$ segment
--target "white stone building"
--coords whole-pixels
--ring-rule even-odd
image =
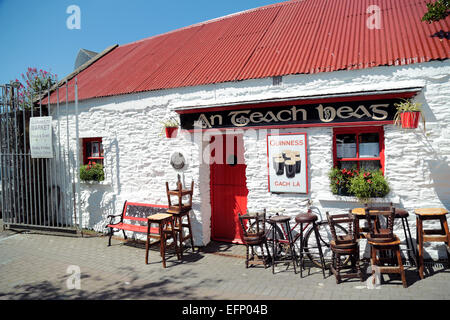
[[[188,27],[109,50],[89,63],[76,74],[79,87],[79,142],[82,147],[89,138],[101,138],[104,154],[105,182],[81,183],[82,227],[104,232],[110,214],[119,214],[125,200],[157,204],[167,204],[164,181],[175,182],[179,173],[185,183],[195,182],[192,218],[195,245],[202,246],[213,240],[239,242],[236,212],[266,208],[284,208],[287,215],[293,216],[306,211],[305,199],[313,200],[314,211],[326,219],[325,212],[336,213],[360,206],[356,197],[332,195],[328,173],[333,166],[343,166],[344,158],[353,159],[352,165],[381,167],[390,187],[389,195],[373,201],[393,204],[410,212],[409,222],[415,238],[415,207],[450,207],[450,84],[450,46],[448,38],[435,35],[449,25],[449,19],[429,25],[419,20],[426,9],[425,4],[410,0],[398,0],[398,6],[390,7],[389,1],[378,1],[378,11],[367,11],[367,4],[362,1],[355,7],[348,7],[351,0],[332,1],[333,10],[323,10],[324,1],[303,0],[287,2],[247,11]],[[306,174],[307,192],[281,193],[269,191],[268,172],[272,165],[268,158],[267,134],[306,133],[306,157],[302,169]],[[426,132],[421,123],[417,129],[403,129],[393,124],[391,107],[397,99],[405,97],[422,103],[426,124]],[[218,139],[224,135],[236,135],[237,146],[229,150],[238,158],[238,165],[212,164],[210,137]],[[337,135],[358,136],[358,155],[337,148]],[[181,127],[176,138],[165,138],[161,122],[171,117],[181,119]],[[187,161],[184,168],[176,171],[169,162],[173,152],[181,152]],[[438,258],[445,254],[441,244],[426,247],[426,257]],[[371,157],[364,155],[362,143],[366,138],[378,148]],[[320,107],[330,107],[331,117],[314,118]],[[193,118],[207,120],[200,130],[192,130]],[[369,21],[381,19],[381,26],[370,27]],[[400,223],[396,229],[400,238],[404,238]],[[235,121],[231,121],[232,112],[237,112]],[[72,127],[71,143],[76,138]],[[403,17],[402,10],[407,10],[408,16]],[[73,102],[69,107],[74,117]],[[232,159],[227,152],[225,161]],[[293,105],[297,114],[294,120]]]

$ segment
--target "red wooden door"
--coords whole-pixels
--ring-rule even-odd
[[[211,237],[213,240],[237,243],[242,243],[242,234],[241,227],[239,222],[238,213],[245,214],[247,209],[247,198],[248,190],[246,186],[246,167],[244,159],[244,151],[242,135],[220,135],[212,137],[211,142],[211,157],[212,163],[210,164],[211,202]]]

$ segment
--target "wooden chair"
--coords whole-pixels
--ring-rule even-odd
[[[357,218],[350,211],[348,214],[344,214],[330,215],[329,212],[326,212],[328,222],[332,236],[332,240],[330,241],[330,245],[332,252],[332,261],[329,272],[334,274],[336,278],[336,283],[339,284],[343,278],[358,278],[362,281],[364,281],[360,267],[358,234],[357,233]],[[341,256],[346,256],[349,255],[352,263],[350,267],[352,272],[341,274],[342,269],[347,268],[341,265]],[[339,224],[342,228],[346,223],[348,234],[338,234],[335,226]]]
[[[400,251],[400,239],[393,233],[394,221],[396,215],[395,208],[391,205],[388,207],[371,207],[366,204],[365,207],[365,214],[368,222],[369,230],[367,237],[368,244],[371,246],[371,264],[379,266],[380,273],[395,273],[400,274],[402,281],[403,287],[407,287],[406,278]],[[387,252],[391,252],[394,259],[390,259],[381,254]],[[396,266],[385,266],[384,263],[394,263],[395,257],[397,258]],[[384,224],[380,219],[383,215],[385,218]],[[377,258],[377,252],[379,255]]]
[[[178,240],[181,253],[183,253],[183,242],[189,239],[191,240],[191,246],[194,253],[194,246],[192,229],[189,214],[192,209],[192,199],[193,195],[194,181],[191,182],[191,189],[183,189],[180,179],[178,179],[177,184],[177,188],[170,191],[168,182],[166,182],[166,191],[168,199],[168,208],[167,213],[174,215],[174,223],[175,221],[174,229],[177,235]],[[183,199],[186,195],[189,198],[187,203],[183,203]],[[172,197],[176,197],[177,202],[173,203],[172,201]],[[184,232],[186,228],[188,232],[187,236]],[[184,218],[186,218],[186,222],[182,222]]]
[[[267,243],[266,232],[266,209],[261,213],[257,212],[253,214],[249,213],[242,215],[238,214],[243,233],[243,241],[246,248],[246,268],[250,267],[249,266],[249,261],[253,264],[263,264],[266,269],[267,267],[267,262],[266,260],[270,258],[270,255]],[[259,247],[261,250],[261,258],[256,254],[254,247]],[[267,256],[264,252],[264,248],[267,250]],[[251,257],[250,254],[250,249],[251,251]]]

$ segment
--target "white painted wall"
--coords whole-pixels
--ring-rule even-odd
[[[196,137],[188,133],[179,134],[174,140],[159,136],[161,129],[160,121],[169,116],[176,115],[174,110],[181,107],[225,103],[236,103],[244,101],[325,94],[393,89],[422,86],[423,90],[418,97],[425,109],[427,134],[420,129],[405,131],[391,125],[385,126],[386,175],[392,190],[388,197],[400,206],[410,210],[410,224],[415,238],[415,217],[412,210],[419,207],[450,207],[450,102],[450,60],[396,67],[380,67],[369,69],[305,75],[284,76],[282,85],[273,87],[271,78],[196,87],[181,88],[79,101],[80,138],[102,136],[104,145],[106,182],[81,185],[83,226],[102,231],[107,222],[106,215],[119,213],[125,200],[150,203],[166,204],[164,181],[176,181],[177,172],[169,165],[170,155],[176,151],[182,152],[188,160],[188,167],[181,172],[186,182],[195,181],[193,226],[195,245],[206,245],[210,240],[209,166],[201,160],[208,138]],[[315,205],[325,219],[325,211],[335,213],[361,205],[356,202],[343,201],[331,194],[327,174],[332,165],[332,128],[316,128],[283,129],[279,132],[306,132],[308,136],[308,160],[310,193],[306,195],[281,195],[268,193],[267,180],[266,130],[248,130],[244,131],[245,157],[247,166],[248,206],[251,210],[263,207],[285,207],[289,215],[294,216],[304,210],[299,201],[308,198],[313,199]],[[427,252],[433,259],[445,254],[440,244],[425,247]],[[75,146],[75,121],[70,116],[71,148]],[[63,136],[66,131],[63,122],[61,129]],[[397,232],[402,239],[404,233]]]

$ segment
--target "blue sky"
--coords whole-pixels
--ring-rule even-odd
[[[56,73],[60,80],[72,71],[78,51],[82,48],[99,52],[111,45],[116,44],[121,45],[193,24],[233,13],[282,1],[272,0],[175,0],[171,1],[133,0],[122,1],[112,0],[46,0],[42,1],[28,0],[23,1],[11,0],[0,0],[0,84],[7,83],[11,80],[17,79],[21,80],[21,73],[25,73],[28,67],[35,67]],[[70,5],[77,5],[80,9],[80,29],[68,29],[66,22],[73,14],[65,12]]]

